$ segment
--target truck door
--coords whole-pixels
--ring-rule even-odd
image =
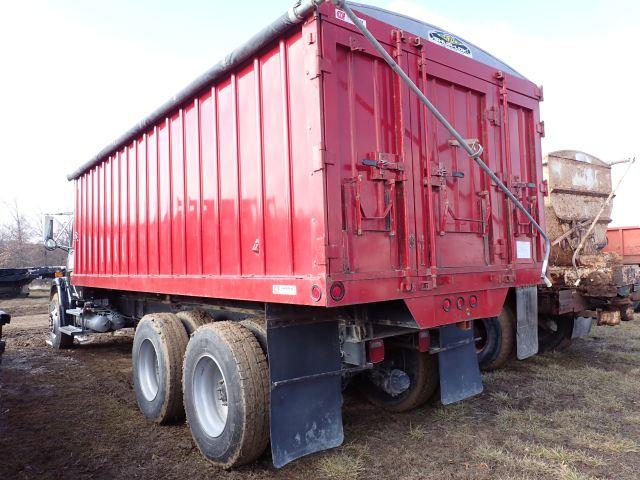
[[[541,133],[538,129],[537,113],[535,101],[524,96],[513,92],[507,92],[503,85],[500,91],[503,114],[505,120],[503,130],[505,141],[505,157],[503,161],[508,177],[507,185],[533,217],[540,223],[540,213],[538,207],[539,186],[538,182],[539,174],[536,170],[536,159],[540,153],[536,151],[536,135]],[[533,263],[539,255],[540,246],[537,241],[537,233],[525,216],[513,203],[509,202],[513,235],[512,260],[518,263]]]
[[[332,239],[331,243],[340,245],[343,251],[341,270],[345,273],[363,273],[385,275],[398,275],[415,263],[415,256],[407,252],[406,199],[412,194],[407,192],[407,174],[410,169],[402,155],[403,135],[410,135],[401,127],[404,123],[398,88],[402,88],[396,76],[384,61],[369,48],[365,48],[366,40],[354,37],[345,29],[336,35],[344,37],[336,43],[336,50],[324,53],[332,63],[332,72],[325,80],[327,95],[338,100],[331,103],[337,107],[326,112],[334,153],[331,160],[335,166],[328,171],[328,175],[340,175],[339,181],[328,180],[327,185],[340,185],[342,201],[341,224],[342,240]],[[329,222],[335,221],[335,215],[330,215]],[[337,264],[331,270],[336,271]]]
[[[421,160],[423,178],[421,195],[430,197],[422,200],[423,205],[431,203],[435,250],[435,266],[441,268],[479,266],[487,266],[493,262],[490,254],[491,216],[490,181],[458,143],[431,113],[424,107],[421,114],[426,117],[425,150]],[[486,110],[491,98],[491,84],[436,63],[424,62],[426,67],[419,84],[429,99],[459,132],[468,143],[485,147],[483,159],[491,165],[493,152],[487,144]],[[425,222],[424,228],[428,230],[430,226]]]

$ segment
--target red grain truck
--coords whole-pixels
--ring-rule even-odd
[[[489,53],[432,25],[377,8],[337,1],[308,0],[301,2],[68,177],[76,190],[73,273],[57,282],[51,298],[51,344],[58,349],[72,345],[73,335],[135,326],[133,373],[137,403],[148,418],[161,424],[187,417],[195,442],[206,458],[225,467],[253,461],[270,443],[274,464],[279,467],[305,454],[337,446],[343,441],[341,410],[343,386],[352,381],[376,404],[396,412],[420,406],[440,387],[442,403],[451,403],[482,392],[480,369],[501,366],[515,348],[520,359],[537,353],[537,285],[544,277],[549,242],[539,226],[544,217],[540,139],[545,129],[538,116],[542,90]]]

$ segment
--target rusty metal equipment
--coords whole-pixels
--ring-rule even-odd
[[[611,221],[612,201],[617,188],[633,163],[627,169],[614,189],[612,185],[611,165],[594,156],[580,151],[564,150],[548,154],[543,161],[545,178],[548,183],[548,195],[545,200],[546,225],[552,244],[549,273],[554,287],[540,289],[540,310],[543,317],[552,319],[552,323],[563,322],[573,323],[576,317],[594,317],[601,325],[616,325],[622,320],[631,319],[631,306],[633,294],[640,281],[640,269],[636,266],[623,264],[622,256],[607,250],[607,226]]]

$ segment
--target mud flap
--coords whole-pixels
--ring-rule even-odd
[[[530,357],[538,353],[538,317],[537,286],[531,286],[529,287],[520,287],[516,288],[516,305],[517,327],[516,331],[517,347],[517,358],[520,360]]]
[[[475,345],[473,328],[461,329],[455,324],[440,327],[439,332],[440,343],[438,351],[441,395],[441,401],[444,405],[451,404],[481,393],[483,388]]]
[[[344,438],[342,421],[341,364],[338,325],[338,321],[324,321],[317,323],[296,323],[283,326],[268,326],[267,337],[271,386],[270,421],[272,459],[275,467],[279,468],[296,459],[312,453],[336,447],[342,444]]]
[[[587,336],[591,330],[593,321],[591,317],[578,317],[574,318],[572,334],[571,339],[581,338]]]

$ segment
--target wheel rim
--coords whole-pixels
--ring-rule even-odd
[[[195,367],[193,381],[193,394],[196,417],[207,435],[211,437],[219,437],[225,429],[228,413],[227,390],[224,376],[218,364],[214,358],[208,355],[204,355],[198,360]]]
[[[57,302],[50,302],[49,313],[49,324],[50,336],[55,337],[59,325],[59,310]]]
[[[138,360],[137,364],[138,376],[142,393],[144,397],[147,401],[153,401],[157,396],[159,389],[159,367],[157,353],[154,345],[149,339],[145,339],[142,343],[138,355]]]

